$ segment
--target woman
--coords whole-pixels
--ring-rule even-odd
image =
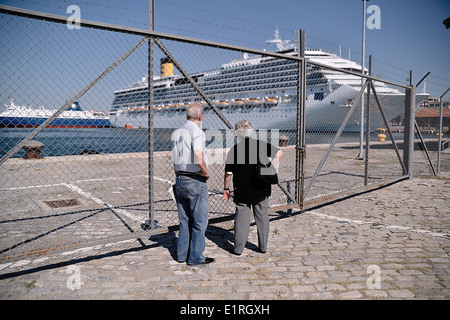
[[[234,196],[234,200],[236,207],[236,212],[234,225],[235,235],[234,254],[241,255],[244,249],[248,238],[250,224],[251,212],[252,208],[257,226],[258,244],[260,252],[265,253],[267,249],[269,230],[268,203],[268,198],[271,194],[271,185],[267,184],[255,183],[257,163],[268,163],[272,158],[272,164],[277,165],[282,155],[282,151],[278,148],[266,142],[259,140],[253,138],[253,129],[249,121],[242,120],[235,124],[235,132],[238,137],[239,142],[230,149],[227,155],[224,178],[224,189],[223,196],[227,201],[230,197],[230,185],[231,177],[233,177]]]

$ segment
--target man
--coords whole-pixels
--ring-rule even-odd
[[[174,190],[178,211],[180,225],[179,226],[179,235],[177,243],[177,261],[181,263],[185,262],[189,265],[195,265],[211,263],[214,259],[203,256],[203,252],[205,248],[205,234],[208,222],[209,207],[207,181],[210,176],[208,171],[205,142],[206,143],[205,135],[201,128],[204,112],[200,103],[195,103],[187,108],[187,122],[173,133],[171,139],[173,148],[172,151],[172,157],[176,179]]]
[[[234,222],[235,235],[234,254],[241,255],[243,251],[248,238],[249,232],[251,213],[252,208],[257,228],[258,242],[258,246],[261,253],[265,253],[267,249],[269,230],[268,203],[268,198],[271,194],[271,184],[261,185],[255,184],[254,178],[256,174],[256,168],[257,160],[266,165],[272,157],[272,162],[276,167],[282,155],[281,150],[266,142],[256,140],[252,138],[253,129],[249,121],[245,120],[241,120],[235,126],[236,133],[240,142],[231,148],[227,155],[224,178],[224,189],[223,196],[227,201],[230,197],[230,191],[229,187],[231,179],[233,176],[234,196],[234,200],[236,207],[235,224]]]

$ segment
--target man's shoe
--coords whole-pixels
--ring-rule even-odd
[[[204,261],[203,260],[202,264],[208,264],[214,262],[215,260],[214,258],[210,258],[206,257]]]
[[[199,265],[203,265],[211,263],[215,261],[215,259],[206,257],[204,261],[198,264],[189,264],[188,262],[188,265],[193,266]]]

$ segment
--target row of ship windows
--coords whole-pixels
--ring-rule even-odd
[[[265,104],[259,105],[261,106],[255,105],[246,105],[241,107],[231,106],[232,107],[224,106],[218,106],[219,109],[226,109],[230,112],[234,112],[241,109],[241,112],[249,112],[257,108],[261,108],[262,111],[267,111],[271,105]],[[136,103],[139,101],[132,100],[121,102],[124,103],[128,103],[128,105],[122,105],[122,108],[130,107],[138,105],[144,107],[145,103]],[[313,100],[319,100],[319,101],[323,100],[325,96],[324,92],[315,92]],[[177,103],[186,102],[188,103],[192,100],[188,99],[184,99],[183,101],[172,101],[173,103]],[[162,102],[162,104],[170,104],[171,102],[167,100]],[[194,100],[197,101],[201,101],[201,97]],[[120,104],[116,100],[114,104],[115,105]],[[206,105],[205,110],[210,109]],[[214,100],[216,97],[210,97]],[[182,109],[176,109],[177,112]],[[163,112],[164,110],[160,111]]]
[[[278,78],[271,78],[261,79],[249,81],[240,81],[232,83],[221,83],[216,85],[208,86],[208,88],[203,88],[200,86],[205,92],[214,92],[218,91],[228,92],[232,92],[239,91],[242,87],[242,89],[253,88],[262,89],[281,88],[291,84],[293,81],[297,82],[297,77],[292,77]],[[194,90],[191,88],[187,88],[180,91],[180,94],[192,92]]]
[[[178,99],[185,101],[189,101],[193,98],[198,97],[198,95],[196,92],[192,92],[189,94],[185,94],[163,95],[155,95],[155,100],[158,101],[164,100],[168,102]],[[146,101],[148,100],[148,94],[139,94],[141,95],[136,95],[125,97],[120,98],[116,97],[113,102],[113,104],[118,104],[135,102]],[[255,86],[250,89],[255,90],[259,90],[258,91],[270,89],[274,89],[285,88],[285,85],[279,86],[274,85],[269,87],[267,86]],[[216,90],[218,91],[208,93],[209,96],[214,95],[227,94],[237,92],[234,90]],[[296,83],[291,83],[291,87],[294,87]]]
[[[285,65],[287,66],[261,68],[260,66],[257,68],[243,68],[233,69],[232,72],[223,72],[218,76],[212,78],[205,77],[204,80],[206,82],[223,81],[219,78],[235,78],[239,79],[247,75],[257,75],[266,74],[269,76],[273,76],[274,72],[275,73],[290,71],[294,72],[298,74],[298,70],[295,67],[295,65]]]
[[[193,87],[183,90],[177,90],[177,93],[170,94],[169,90],[166,90],[163,92],[156,90],[154,95],[156,100],[165,99],[174,99],[178,98],[198,96],[197,92],[192,88]],[[274,83],[265,83],[245,86],[239,91],[260,90],[277,89],[291,86],[295,86],[298,80],[294,78],[289,80],[292,82]],[[114,100],[114,103],[123,103],[131,101],[139,101],[148,99],[148,92],[143,92],[131,95],[129,94],[121,96],[118,95]],[[234,88],[227,88],[223,86],[216,86],[211,88],[203,91],[208,94],[222,94],[240,92]]]
[[[243,113],[250,112],[256,109],[260,109],[263,113],[271,109],[271,108],[277,104],[262,104],[260,105],[254,105],[232,106],[226,106],[216,105],[220,110],[225,110],[229,113],[231,113],[239,111]],[[134,101],[128,101],[126,105],[121,105],[120,108],[124,108],[140,106],[142,107],[146,105],[145,103],[137,103]],[[182,108],[177,108],[175,109],[164,109],[156,110],[159,112],[173,112],[186,111]],[[324,92],[314,93],[314,100],[318,100],[320,101],[324,99]],[[205,107],[205,111],[211,108],[206,105]],[[190,102],[190,99],[186,99],[182,102]],[[118,104],[113,110],[117,110],[119,108]],[[195,99],[196,101],[200,101],[202,99]],[[169,102],[165,103],[169,105]],[[331,102],[334,104],[334,101]]]
[[[247,113],[251,112],[255,110],[259,110],[259,112],[275,111],[280,112],[284,112],[284,109],[273,109],[278,103],[262,103],[264,104],[246,105],[238,106],[232,105],[228,106],[216,105],[216,107],[223,112],[230,113],[234,113],[238,112],[243,113]],[[185,112],[187,108],[161,108],[155,109],[155,112],[165,113],[171,114],[181,112]],[[119,107],[124,109],[131,108],[138,106],[145,107],[146,109],[146,104],[140,104],[129,103]],[[314,100],[320,100],[320,101],[324,99],[324,93],[323,92],[319,93],[314,93]],[[206,111],[212,108],[205,104],[204,109]],[[348,99],[347,103],[352,103],[352,99]],[[118,107],[112,109],[117,111]],[[333,100],[331,103],[332,104],[336,103]],[[147,112],[146,110],[143,111]]]
[[[284,74],[283,78],[283,73],[279,73],[274,76],[273,74],[265,78],[250,76],[238,78],[234,77],[232,79],[224,80],[213,80],[217,84],[213,86],[211,81],[208,85],[208,89],[202,88],[207,84],[199,84],[200,88],[206,91],[212,91],[226,88],[232,90],[231,84],[235,87],[261,85],[266,83],[273,85],[273,83],[279,81],[283,82],[288,81],[297,81],[297,76],[296,72],[292,71]],[[155,95],[162,92],[170,95],[170,91],[176,91],[180,94],[188,94],[193,92],[194,90],[190,84],[186,82],[186,83],[168,88],[155,88]],[[321,76],[313,75],[307,75],[306,79],[307,81],[307,85],[327,84],[327,80]],[[144,89],[136,90],[136,95],[146,91],[145,87]],[[131,95],[131,92],[127,92],[126,95]]]
[[[200,84],[199,87],[205,91],[221,89],[226,87],[230,89],[234,87],[236,89],[245,86],[245,87],[250,86],[264,84],[273,84],[276,82],[281,82],[282,85],[286,82],[298,81],[297,75],[294,73],[290,73],[283,77],[280,76],[276,77],[270,76],[272,77],[262,78],[249,77],[246,79],[238,79],[234,81],[230,80],[217,81],[217,85],[213,85],[209,84],[208,89],[204,89],[204,85]],[[320,78],[306,77],[306,84],[309,85],[325,84],[328,82],[326,78]],[[189,84],[185,84],[175,87],[173,87],[172,91],[176,90],[180,93],[188,93],[193,91],[193,87]],[[171,89],[166,89],[160,90],[156,89],[156,92],[167,92]],[[233,87],[229,86],[233,84]]]
[[[186,89],[176,90],[176,93],[171,93],[170,90],[155,90],[155,100],[167,99],[168,100],[180,98],[189,98],[193,97],[198,96],[197,92],[191,87],[187,87]],[[244,91],[255,90],[259,90],[276,89],[285,87],[290,86],[295,86],[297,79],[292,77],[289,82],[264,84],[256,85],[252,85],[246,86]],[[140,92],[132,95],[128,94],[122,96],[118,95],[114,100],[114,104],[146,100],[148,99],[148,94],[145,90]],[[223,88],[225,86],[215,86],[210,89],[204,90],[207,94],[222,94],[238,92],[235,88]],[[324,84],[328,83],[323,79],[316,80],[307,80],[307,86]],[[218,90],[222,88],[223,90]]]
[[[238,107],[220,108],[222,113],[248,113],[256,111],[264,113],[271,111],[271,112],[284,113],[286,109],[273,109],[277,105],[275,104],[271,106],[266,105],[260,106],[246,106]],[[166,108],[154,108],[154,112],[162,113],[166,113],[169,115],[173,115],[177,113],[185,113],[187,108],[170,108],[172,109]],[[125,109],[134,107],[134,105],[124,105],[123,108]],[[205,112],[213,109],[208,106],[204,107]],[[140,111],[146,113],[147,109]]]
[[[282,112],[285,110],[277,109],[273,109],[274,106],[245,106],[237,108],[238,107],[222,108],[218,108],[224,113],[248,113],[256,110],[259,112],[264,112],[273,111]],[[180,108],[176,108],[178,109],[155,109],[156,112],[165,113],[171,114],[179,112],[186,112],[186,109]],[[205,106],[204,109],[205,111],[212,110],[209,106]]]
[[[254,82],[255,80],[266,81],[281,81],[286,78],[288,79],[297,78],[298,73],[294,70],[287,70],[287,71],[268,73],[264,76],[253,74],[246,73],[240,76],[235,75],[227,77],[220,76],[213,79],[206,79],[202,82],[199,81],[199,86],[211,86],[216,85],[235,84],[244,84],[248,82]],[[188,88],[191,86],[187,79],[179,79],[175,84],[175,88],[181,88],[183,87]],[[167,89],[162,87],[161,89]]]
[[[289,81],[290,80],[297,79],[298,74],[298,70],[292,69],[293,65],[291,63],[282,67],[274,68],[261,68],[261,66],[253,66],[251,67],[234,69],[226,72],[223,70],[221,76],[215,76],[212,78],[205,77],[202,83],[199,83],[200,87],[206,85],[210,86],[215,84],[216,85],[223,86],[231,84],[238,85],[246,84],[248,81],[261,80],[257,84],[263,83],[263,81],[270,82],[282,80],[285,78]],[[164,87],[167,85],[155,87],[155,91],[166,91],[171,89],[184,90],[179,92],[187,93],[193,90],[187,79],[178,79],[176,85],[169,88]],[[312,85],[326,83],[327,81],[320,72],[315,72],[306,74],[307,85]],[[146,89],[141,88],[134,91],[128,91],[127,94],[131,94],[133,92],[138,92]],[[253,68],[258,69],[256,72],[251,72],[250,76],[248,71]],[[267,74],[266,77],[257,76],[260,74]],[[215,86],[212,90],[218,89],[220,87]]]
[[[268,69],[273,69],[274,71],[292,68],[297,65],[297,63],[290,60],[278,60],[278,61],[259,64],[251,65],[230,69],[223,69],[221,70],[221,74],[231,74],[235,75],[235,73],[244,72],[246,73],[252,70],[258,70],[258,73],[262,73],[267,72]]]
[[[253,75],[276,72],[280,71],[291,70],[296,73],[298,73],[297,62],[287,61],[280,61],[280,60],[274,63],[267,63],[263,68],[262,64],[258,64],[253,66],[248,66],[226,70],[221,70],[221,75],[227,75],[231,77],[239,77],[240,74],[248,74],[249,72]],[[324,69],[321,67],[307,65],[307,73],[313,73],[315,77],[322,77],[323,75],[317,71],[321,71]],[[206,78],[205,81],[211,81],[216,80]]]
[[[287,72],[283,73],[279,73],[270,75],[264,77],[249,76],[237,78],[227,80],[223,79],[220,81],[214,81],[221,86],[229,85],[231,84],[235,86],[240,86],[245,85],[269,83],[289,81],[293,80],[297,81],[297,74],[294,72]],[[209,82],[208,86],[213,86],[215,85]]]
[[[318,100],[321,101],[323,100],[325,96],[324,92],[315,92],[314,95],[314,100]],[[116,105],[120,103],[136,104],[138,102],[142,102],[142,100],[136,100],[132,99],[134,100],[123,101],[119,102],[120,101],[116,101],[112,104]],[[190,99],[184,99],[183,101],[177,100],[171,101],[174,103],[184,103],[182,102],[188,103],[192,100]],[[162,104],[169,104],[172,102],[168,100],[162,102]],[[197,101],[202,101],[200,100],[202,99],[198,98],[193,100]],[[267,105],[263,105],[263,109],[267,108]],[[246,108],[254,108],[254,106],[249,106]],[[143,106],[145,104],[141,103],[139,105]],[[232,110],[235,108],[230,108],[227,110]],[[214,97],[211,98],[214,100]],[[308,100],[308,98],[305,99]]]

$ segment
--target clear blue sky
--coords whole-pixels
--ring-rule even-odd
[[[348,57],[349,49],[352,61],[361,62],[362,18],[363,1],[359,0],[229,0],[225,1],[211,0],[155,0],[155,30],[159,31],[260,49],[271,49],[264,42],[273,37],[274,28],[279,27],[281,38],[294,40],[296,36],[292,31],[303,28],[307,34],[307,47],[319,48],[338,53],[340,44],[343,57]],[[446,29],[442,21],[450,16],[450,0],[372,0],[367,3],[379,6],[381,11],[381,29],[366,30],[366,54],[374,57],[374,75],[405,85],[409,69],[413,70],[413,83],[417,82],[427,71],[432,72],[427,82],[427,91],[435,96],[442,94],[450,85],[450,29]],[[68,6],[74,4],[80,6],[82,19],[98,21],[146,29],[148,28],[148,0],[81,0],[0,0],[2,4],[67,16],[66,10]]]

